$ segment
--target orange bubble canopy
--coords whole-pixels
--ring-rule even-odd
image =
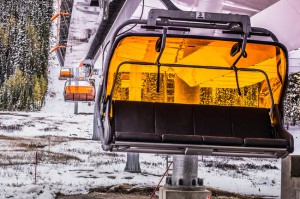
[[[159,53],[157,50],[157,43],[160,38],[160,35],[138,36],[126,36],[120,40],[115,49],[111,59],[108,72],[107,87],[107,95],[110,95],[114,82],[115,77],[116,79],[113,95],[113,99],[120,100],[148,101],[157,102],[184,103],[181,99],[180,95],[190,95],[192,91],[198,97],[197,104],[218,105],[248,106],[255,107],[270,108],[271,103],[265,75],[261,71],[265,72],[271,85],[271,90],[274,97],[274,103],[279,104],[281,99],[283,84],[286,77],[287,69],[287,57],[285,49],[279,45],[270,42],[252,41],[248,40],[246,47],[246,53],[235,66],[239,69],[255,69],[252,71],[247,71],[237,70],[238,82],[242,94],[238,96],[236,74],[231,68],[239,53],[232,55],[232,47],[239,44],[240,40],[193,37],[194,38],[184,38],[176,36],[168,36],[166,40],[166,46],[160,60],[161,66],[159,72],[160,81],[157,81],[158,73],[158,69],[156,62]],[[119,65],[124,62],[146,62],[150,63],[144,66],[137,63],[131,63]],[[157,82],[159,82],[159,92],[157,92]],[[167,65],[174,64],[174,66]]]
[[[75,82],[75,81],[68,84],[66,85],[65,90],[65,100],[68,101],[94,101],[95,97],[95,88],[87,82],[83,81]]]

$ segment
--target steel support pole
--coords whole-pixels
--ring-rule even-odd
[[[172,182],[172,186],[197,186],[198,178],[198,156],[196,155],[174,155],[173,158],[173,167]]]
[[[139,153],[132,153],[128,152],[127,155],[127,159],[126,166],[124,170],[124,171],[134,173],[141,173],[140,165],[139,160]]]
[[[75,80],[75,86],[79,86],[79,81],[78,83],[79,79],[79,67],[77,67],[75,71],[75,78],[74,76]],[[75,102],[74,105],[74,114],[78,114],[78,102]]]
[[[78,114],[78,102],[75,102],[74,105],[74,114]]]
[[[165,186],[160,188],[159,195],[159,199],[205,199],[210,198],[210,192],[206,190],[203,184],[203,180],[198,178],[198,155],[173,155],[173,170],[172,177],[167,177]],[[200,98],[200,87],[198,86],[191,87],[179,77],[175,74],[174,98],[174,102],[176,103],[199,104]],[[187,92],[188,91],[189,95],[187,95],[183,92]]]
[[[86,59],[93,59],[95,63],[96,61],[101,54],[104,47],[111,39],[112,35],[113,35],[115,30],[125,21],[130,19],[140,4],[142,0],[132,0],[128,1],[125,1],[125,2],[118,15],[114,21],[113,20],[113,25],[109,27],[109,31],[103,30],[104,26],[103,27],[101,26],[102,22],[100,21],[99,23],[100,25],[95,35],[94,34],[90,40],[91,42],[89,51],[86,57]],[[111,44],[115,41],[111,41],[111,43],[109,44]]]

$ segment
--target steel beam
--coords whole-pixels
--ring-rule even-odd
[[[113,34],[118,27],[119,26],[125,21],[131,18],[131,17],[139,5],[141,1],[142,0],[131,0],[129,1],[125,1],[122,7],[118,13],[118,10],[114,10],[113,12],[109,12],[109,14],[108,19],[104,20],[102,20],[100,24],[94,39],[92,43],[88,53],[86,57],[86,59],[93,59],[95,63],[102,51],[106,43],[110,41]],[[113,6],[118,7],[123,4],[121,3],[123,2],[117,2],[112,1],[109,6],[111,9]],[[117,13],[117,16],[113,16],[116,15]]]

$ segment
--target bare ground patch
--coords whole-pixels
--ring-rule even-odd
[[[4,124],[0,125],[0,130],[2,130],[8,132],[21,131],[23,129],[23,125],[18,124],[10,125],[2,125]]]
[[[91,189],[90,190],[89,194],[85,194],[71,195],[67,196],[59,193],[57,195],[57,199],[113,199],[149,199],[155,187],[144,187],[138,186],[134,184],[121,184],[123,185],[101,186]],[[217,189],[208,188],[212,193],[212,199],[261,199],[261,197],[257,196],[245,195],[237,194],[219,190]],[[158,199],[158,196],[155,196],[154,199]]]
[[[38,162],[48,164],[66,164],[70,162],[82,162],[82,160],[76,156],[68,154],[48,151],[49,142],[53,146],[61,143],[69,141],[74,140],[74,138],[61,137],[57,136],[44,136],[29,138],[23,138],[11,136],[0,135],[0,140],[4,140],[8,145],[13,146],[9,152],[6,150],[0,151],[0,167],[3,166],[24,165],[29,164],[35,164],[36,154],[37,153]]]

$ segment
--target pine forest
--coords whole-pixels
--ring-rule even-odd
[[[24,110],[29,111],[38,110],[43,106],[47,89],[48,59],[49,49],[50,23],[50,19],[52,15],[52,0],[1,0],[0,3],[0,85],[0,110]]]

